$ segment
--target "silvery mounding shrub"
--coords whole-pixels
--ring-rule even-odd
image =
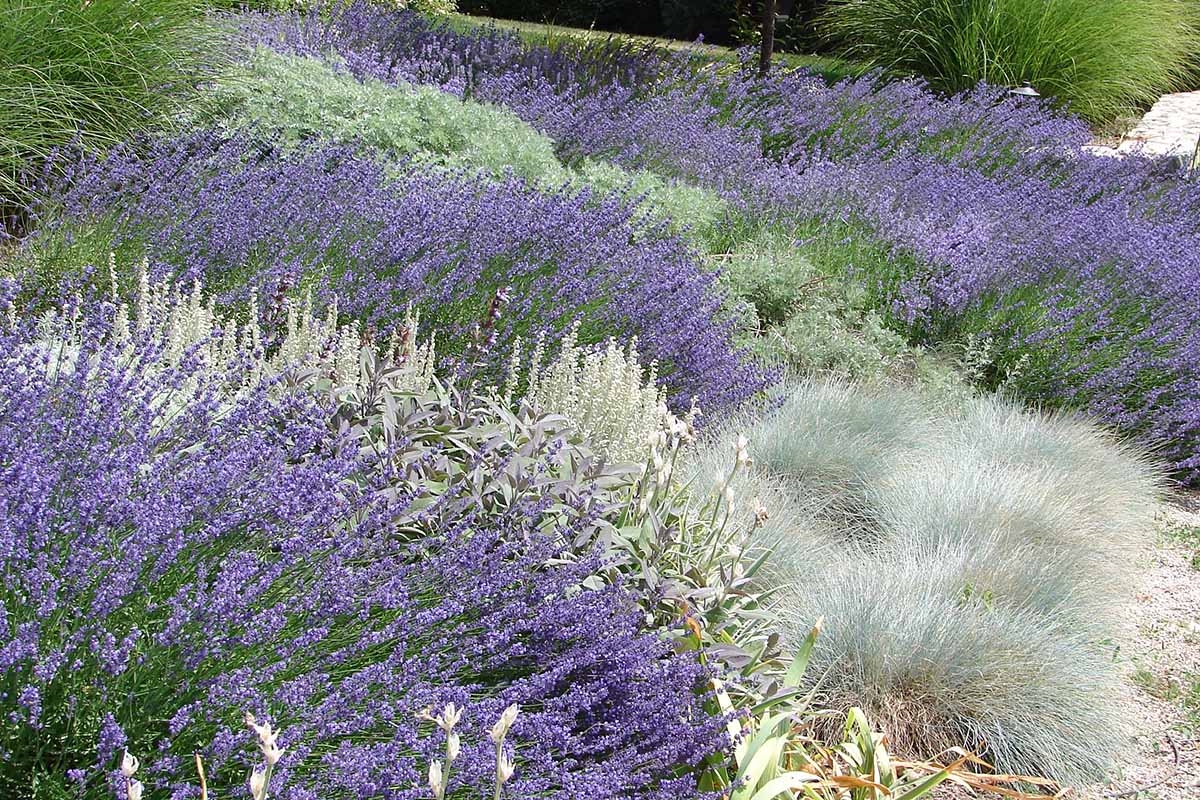
[[[244,64],[227,72],[209,85],[179,123],[183,130],[205,129],[218,125],[230,129],[255,128],[273,143],[297,144],[319,138],[341,145],[359,144],[396,158],[408,157],[449,168],[483,169],[498,177],[511,172],[528,179],[561,186],[568,174],[555,155],[551,142],[505,108],[464,101],[431,87],[384,83],[374,78],[361,79],[314,58],[282,54],[260,45],[250,52]]]
[[[113,308],[96,303],[97,312],[63,317],[89,330],[74,368],[51,370],[34,330],[23,324],[0,333],[0,523],[3,631],[0,664],[13,689],[3,699],[1,786],[18,797],[34,782],[52,792],[111,798],[124,748],[141,756],[146,783],[177,793],[194,791],[193,751],[204,756],[211,792],[237,793],[253,759],[252,736],[240,720],[246,710],[280,728],[285,757],[274,769],[272,797],[424,797],[426,770],[444,743],[415,713],[452,701],[468,708],[449,796],[464,796],[491,784],[496,755],[484,732],[509,703],[523,708],[509,740],[518,769],[508,789],[520,796],[677,798],[694,795],[694,777],[683,769],[724,746],[723,720],[704,715],[696,691],[706,675],[692,656],[673,654],[662,636],[644,629],[636,600],[617,584],[589,584],[602,565],[594,555],[555,561],[567,541],[586,532],[598,515],[585,464],[564,463],[564,440],[536,418],[504,416],[492,406],[444,391],[424,396],[328,396],[319,381],[278,394],[264,388],[231,405],[221,378],[186,360],[169,373],[141,374],[121,367],[125,357],[105,341]],[[188,378],[199,382],[192,401],[173,411],[161,398]]]

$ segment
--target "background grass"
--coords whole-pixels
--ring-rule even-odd
[[[203,23],[204,0],[91,0],[6,0],[0,7],[4,22],[0,27],[0,212],[10,229],[22,227],[22,208],[30,196],[20,176],[57,148],[76,143],[86,148],[103,148],[157,123],[163,113],[175,105],[181,90],[194,83],[208,68],[220,62],[222,53],[214,27]]]
[[[1147,105],[1165,91],[1186,87],[1200,46],[1196,7],[1185,0],[834,0],[822,19],[827,31],[847,55],[880,66],[923,75],[938,89],[959,92],[979,82],[1015,86],[1029,80],[1043,95],[1051,95],[1094,123],[1113,119],[1131,107]]]

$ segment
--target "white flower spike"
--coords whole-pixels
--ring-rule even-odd
[[[132,777],[137,771],[140,763],[138,759],[127,751],[125,751],[123,757],[121,765],[121,773],[127,778]]]
[[[489,734],[492,741],[498,745],[503,741],[516,718],[519,712],[519,708],[515,703],[506,708],[497,722],[492,728]]]
[[[249,781],[249,786],[253,800],[262,800],[265,796],[267,787],[266,782],[267,775],[265,771],[254,770],[251,774]]]
[[[512,777],[515,771],[515,765],[511,759],[501,751],[498,755],[497,766],[497,779],[500,784],[507,783]]]
[[[435,797],[441,799],[445,788],[444,784],[442,764],[440,760],[436,760],[431,763],[429,771],[429,785]]]

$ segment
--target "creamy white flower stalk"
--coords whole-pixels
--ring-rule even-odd
[[[512,704],[503,711],[500,717],[490,730],[489,736],[494,743],[498,745],[501,744],[519,713],[519,708],[517,704]]]
[[[510,780],[515,771],[515,766],[513,762],[505,753],[501,752],[498,756],[497,769],[497,782],[502,785]]]
[[[598,453],[610,461],[639,462],[646,458],[647,443],[656,432],[669,431],[674,420],[665,403],[665,393],[657,384],[657,365],[652,363],[646,372],[640,365],[635,337],[624,350],[611,338],[603,347],[592,349],[578,346],[579,326],[577,322],[565,336],[558,356],[548,365],[543,365],[545,337],[539,335],[530,364],[525,398],[534,408],[564,416]],[[505,388],[506,397],[515,391],[514,367]]]
[[[266,763],[264,769],[260,770],[255,769],[250,775],[250,786],[253,800],[266,800],[270,778],[274,767],[280,760],[284,751],[278,746],[277,741],[279,730],[271,728],[270,724],[258,724],[256,719],[252,713],[247,712],[244,718],[245,724],[257,734],[260,748]]]
[[[432,722],[446,735],[445,762],[435,761],[430,765],[430,786],[434,793],[436,800],[442,800],[448,784],[451,767],[461,752],[461,740],[459,734],[452,729],[461,721],[464,710],[452,702],[446,704],[441,713],[434,717],[427,708],[417,713],[417,719]]]
[[[144,787],[140,781],[136,780],[130,780],[128,785],[127,794],[128,800],[141,800],[143,795]]]
[[[127,778],[131,778],[138,770],[140,763],[138,759],[126,750],[123,755],[121,766],[120,768],[123,775]]]
[[[251,773],[249,780],[249,787],[253,800],[265,800],[267,791],[267,782],[268,776],[266,770],[259,770],[255,769]]]
[[[500,800],[504,784],[508,782],[514,774],[515,766],[513,762],[504,751],[503,746],[506,736],[519,713],[519,708],[515,703],[506,708],[488,733],[496,748],[496,766],[494,800]]]
[[[661,403],[658,410],[664,423],[663,427],[650,433],[648,440],[649,457],[642,466],[641,475],[633,496],[636,501],[636,519],[644,519],[660,499],[669,495],[677,463],[683,448],[695,440],[695,422],[700,412],[694,400],[688,414],[678,417],[670,412],[665,403]]]
[[[433,793],[435,800],[443,800],[446,788],[441,761],[435,759],[430,766],[428,778],[430,787]]]

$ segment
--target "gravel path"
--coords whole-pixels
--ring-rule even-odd
[[[1133,605],[1129,635],[1120,644],[1129,679],[1129,708],[1138,720],[1140,733],[1130,763],[1107,785],[1071,791],[1068,796],[1089,800],[1100,798],[1125,798],[1129,800],[1200,800],[1200,600],[1200,572],[1192,562],[1200,552],[1200,536],[1186,545],[1164,532]],[[1178,504],[1163,511],[1163,530],[1200,529],[1200,494],[1178,497]]]

